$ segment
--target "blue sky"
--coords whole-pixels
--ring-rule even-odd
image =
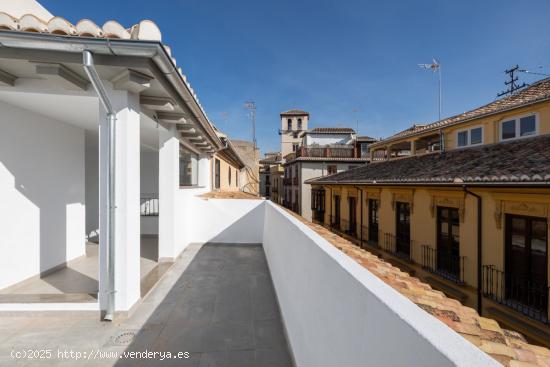
[[[105,0],[81,1],[41,0],[42,4],[53,13],[74,22],[87,17],[100,25],[108,19],[115,19],[127,27],[143,19],[151,19],[159,25],[165,43],[171,47],[179,65],[187,75],[211,119],[233,138],[251,139],[251,125],[243,106],[245,100],[254,100],[257,105],[257,139],[262,152],[279,150],[279,112],[292,108],[300,108],[311,112],[311,126],[354,126],[359,119],[359,133],[376,137],[385,137],[414,123],[430,122],[437,118],[437,79],[432,73],[418,68],[417,63],[428,63],[435,57],[441,61],[443,74],[443,116],[456,114],[494,100],[497,92],[504,89],[504,69],[516,65],[550,75],[550,2],[546,0],[411,1],[243,0],[223,1],[203,0],[109,1]],[[536,80],[542,76],[521,74],[520,78],[527,83]]]

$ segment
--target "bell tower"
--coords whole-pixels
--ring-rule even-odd
[[[288,154],[296,150],[301,141],[300,133],[308,129],[309,112],[294,109],[280,113],[281,122],[281,126],[279,130],[279,133],[281,137],[281,152],[283,159]]]

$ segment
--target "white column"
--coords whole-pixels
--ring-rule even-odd
[[[111,95],[113,105],[116,111],[116,126],[115,155],[116,159],[115,178],[115,250],[115,311],[127,311],[140,299],[140,212],[139,208],[140,190],[140,126],[139,99],[138,95],[123,91],[112,91]],[[105,219],[105,214],[108,209],[106,197],[108,166],[108,158],[105,153],[108,142],[107,137],[108,130],[104,112],[102,110],[100,123],[100,273],[100,301],[102,310],[106,297],[105,289],[107,285],[106,256],[107,258],[105,232],[101,228],[106,228],[108,224]]]
[[[177,207],[177,195],[179,188],[179,144],[178,133],[175,125],[164,127],[159,125],[159,260],[172,260],[177,256],[176,251],[176,245],[177,237],[176,233]]]
[[[201,155],[199,160],[198,175],[199,173],[198,185],[202,187],[206,188],[210,190],[211,188],[211,176],[212,178],[211,171],[211,159],[206,155]]]

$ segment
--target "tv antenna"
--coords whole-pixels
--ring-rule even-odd
[[[431,64],[418,64],[419,67],[424,69],[431,70],[435,73],[436,71],[438,74],[438,90],[439,88],[438,95],[438,121],[442,120],[441,119],[442,103],[442,93],[441,72],[441,65],[434,57]]]
[[[250,116],[252,124],[252,132],[254,148],[255,149],[257,148],[256,133],[256,105],[254,101],[247,101],[243,104],[245,108],[250,111]]]
[[[510,69],[506,70],[505,69],[505,74],[509,74],[509,80],[505,82],[505,86],[506,85],[508,89],[497,94],[497,97],[501,97],[501,96],[509,94],[513,94],[518,90],[527,86],[527,84],[523,82],[520,86],[517,83],[519,79],[516,74],[517,72],[521,72],[523,70],[520,70],[518,65]]]

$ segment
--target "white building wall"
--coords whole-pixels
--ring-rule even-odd
[[[300,180],[301,184],[301,198],[300,202],[301,208],[301,215],[310,222],[312,220],[311,199],[311,185],[305,183],[307,180],[327,175],[327,165],[336,165],[338,173],[348,170],[350,166],[356,166],[364,164],[363,162],[357,163],[353,162],[347,163],[323,162],[301,162]]]
[[[310,228],[270,202],[266,202],[263,245],[282,315],[283,322],[296,366],[330,367],[335,366],[357,367],[362,366],[412,366],[433,367],[462,366],[466,367],[499,366],[497,362],[443,323],[427,313],[325,240]]]
[[[306,145],[311,145],[316,144],[320,145],[341,144],[352,144],[352,134],[312,134],[308,133],[304,138]]]
[[[83,129],[0,102],[0,197],[0,232],[2,236],[0,243],[0,289],[8,286],[62,264],[85,253],[85,133]]]

